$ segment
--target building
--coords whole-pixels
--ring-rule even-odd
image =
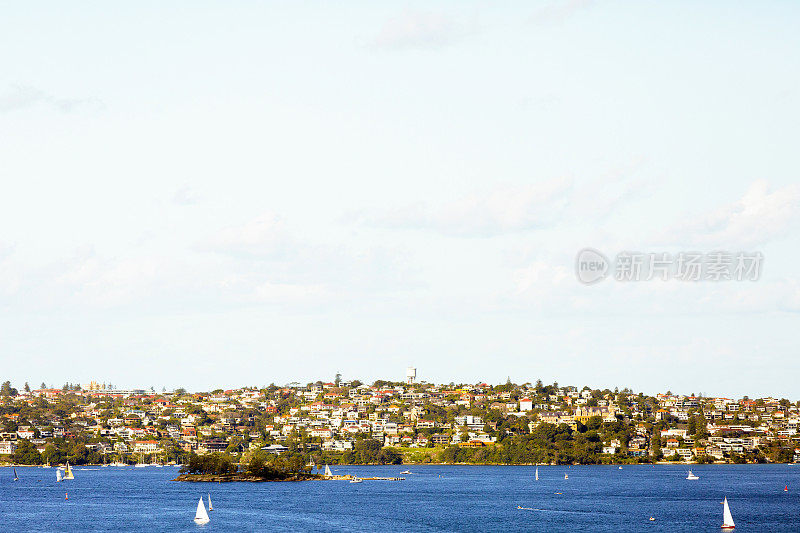
[[[154,440],[149,440],[145,441],[135,441],[133,449],[134,453],[146,453],[144,454],[155,453],[158,449],[158,442]]]
[[[17,447],[16,443],[12,441],[0,441],[0,455],[10,455],[14,453]]]
[[[408,385],[414,384],[416,377],[416,368],[414,367],[410,367],[410,365],[407,369],[406,374],[406,381]]]

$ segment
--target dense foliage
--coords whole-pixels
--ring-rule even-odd
[[[219,475],[236,473],[238,470],[238,466],[229,455],[221,453],[212,453],[207,455],[199,455],[193,454],[189,456],[187,461],[181,469],[180,473],[197,474],[210,474]]]

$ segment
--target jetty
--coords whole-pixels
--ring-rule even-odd
[[[367,481],[375,480],[376,481],[402,481],[407,478],[401,477],[357,477],[349,474],[347,475],[338,475],[324,476],[318,479],[324,480],[345,481],[350,481],[356,479]]]

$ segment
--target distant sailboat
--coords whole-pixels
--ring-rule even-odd
[[[568,479],[568,475],[566,472],[564,478],[566,480]]]
[[[51,468],[51,466],[49,460],[46,464],[41,466],[41,468]]]
[[[18,481],[19,479],[15,468],[13,469],[14,473],[14,481]]]
[[[535,474],[535,480],[537,481],[539,480],[538,467],[536,467]]]
[[[206,523],[210,521],[210,519],[205,507],[202,497],[199,500],[194,521],[198,523]]]
[[[735,524],[733,520],[727,500],[726,496],[723,503],[724,507],[723,512],[723,523],[721,527],[723,529],[735,529]]]
[[[63,478],[65,480],[73,480],[74,478],[72,470],[68,462],[66,464],[65,472]]]
[[[61,482],[63,478],[62,479],[62,474],[60,469],[57,469],[56,481],[59,482]]]
[[[208,509],[209,511],[213,511],[213,507],[212,502],[210,496],[210,492],[208,495]]]
[[[350,480],[350,483],[362,483],[363,481],[364,480],[358,477],[354,477],[354,478]]]
[[[687,478],[685,479],[690,480],[697,480],[700,478],[694,474],[693,473],[690,469],[688,472]]]
[[[333,474],[332,473],[328,465],[326,463],[324,473],[325,478],[326,477],[332,477]]]

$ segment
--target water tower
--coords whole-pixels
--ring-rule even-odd
[[[407,384],[413,384],[416,378],[416,368],[414,367],[408,367],[406,373],[407,380]]]

